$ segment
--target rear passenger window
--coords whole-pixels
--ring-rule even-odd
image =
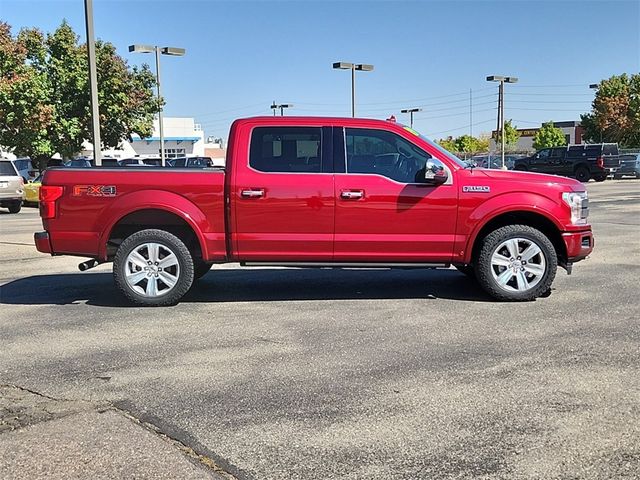
[[[263,172],[299,173],[321,173],[321,128],[311,127],[258,127],[253,130],[251,139],[249,164],[254,169]]]

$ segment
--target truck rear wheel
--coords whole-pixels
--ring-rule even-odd
[[[557,266],[557,256],[553,244],[543,233],[536,229],[525,225],[508,225],[492,232],[483,239],[481,248],[475,265],[476,277],[481,286],[493,297],[502,301],[529,301],[544,295],[549,291],[556,274]]]
[[[581,182],[586,184],[589,180],[591,176],[589,171],[587,167],[582,166],[577,168],[574,173],[576,179]]]
[[[129,300],[138,305],[151,306],[163,306],[176,304],[187,292],[194,281],[194,266],[191,254],[185,245],[179,238],[163,230],[147,229],[135,233],[125,239],[118,248],[114,261],[113,272],[116,286]]]

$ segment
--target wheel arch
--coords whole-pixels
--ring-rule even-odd
[[[205,240],[202,233],[193,220],[188,214],[178,209],[164,205],[152,205],[139,208],[119,216],[110,223],[109,227],[105,229],[100,241],[100,258],[106,261],[112,259],[120,243],[126,238],[132,234],[145,229],[160,229],[172,233],[182,240],[195,257],[206,258],[207,253]]]
[[[565,262],[567,257],[566,246],[563,239],[559,225],[555,219],[550,215],[541,212],[524,209],[518,209],[496,214],[489,219],[482,225],[477,230],[470,240],[466,250],[467,254],[465,259],[466,263],[473,263],[481,247],[482,239],[491,232],[506,225],[526,225],[539,230],[548,237],[555,248],[559,263]]]

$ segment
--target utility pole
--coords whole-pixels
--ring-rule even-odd
[[[469,92],[469,127],[470,129],[469,134],[472,138],[473,133],[472,126],[473,128],[472,117],[472,89],[470,89]]]
[[[98,167],[102,165],[100,128],[98,97],[96,60],[93,19],[93,9],[92,0],[85,0],[85,17],[87,45],[91,106],[92,118],[92,136],[94,161],[94,165]]]
[[[498,127],[501,137],[501,169],[506,170],[507,168],[505,162],[505,133],[504,128],[505,124],[504,119],[504,83],[516,83],[519,79],[516,77],[496,76],[494,75],[486,77],[487,81],[499,82],[498,116]]]
[[[277,104],[276,105],[275,100],[270,107],[273,111],[273,115],[276,116],[276,109],[279,109],[280,111],[281,116],[284,116],[284,109],[286,108],[290,108],[294,106],[293,104]]]

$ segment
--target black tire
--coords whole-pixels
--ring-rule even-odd
[[[115,255],[113,270],[114,279],[117,287],[127,299],[137,305],[148,306],[164,306],[176,304],[189,290],[194,280],[194,266],[191,253],[180,239],[167,231],[155,229],[147,229],[135,233],[125,239],[120,245]],[[158,244],[175,255],[179,269],[176,284],[165,293],[157,296],[146,296],[136,291],[129,284],[126,278],[127,260],[134,249],[142,246],[147,243],[153,243]]]
[[[213,264],[208,262],[205,262],[201,260],[194,261],[194,281],[201,278],[208,273],[211,268]]]
[[[15,214],[20,212],[22,206],[20,202],[15,202],[17,203],[10,204],[8,207],[8,209],[11,214]]]
[[[476,279],[474,267],[472,265],[468,265],[460,266],[456,265],[455,268],[460,272],[473,279]]]
[[[622,175],[620,175],[614,174],[613,177],[613,179],[617,180],[622,179]]]
[[[591,175],[587,167],[581,166],[576,169],[574,173],[575,178],[579,181],[583,183],[587,183],[591,177]]]
[[[485,291],[497,300],[504,301],[529,301],[548,293],[555,277],[557,269],[557,255],[554,247],[549,238],[537,229],[524,225],[508,225],[492,232],[483,239],[478,257],[475,262],[476,278]],[[516,238],[523,239],[536,245],[544,257],[545,266],[544,271],[535,285],[529,289],[521,291],[507,289],[507,286],[501,287],[493,276],[492,256],[503,242]]]
[[[607,175],[606,174],[602,174],[600,175],[594,176],[594,180],[597,182],[603,182],[607,179]]]

